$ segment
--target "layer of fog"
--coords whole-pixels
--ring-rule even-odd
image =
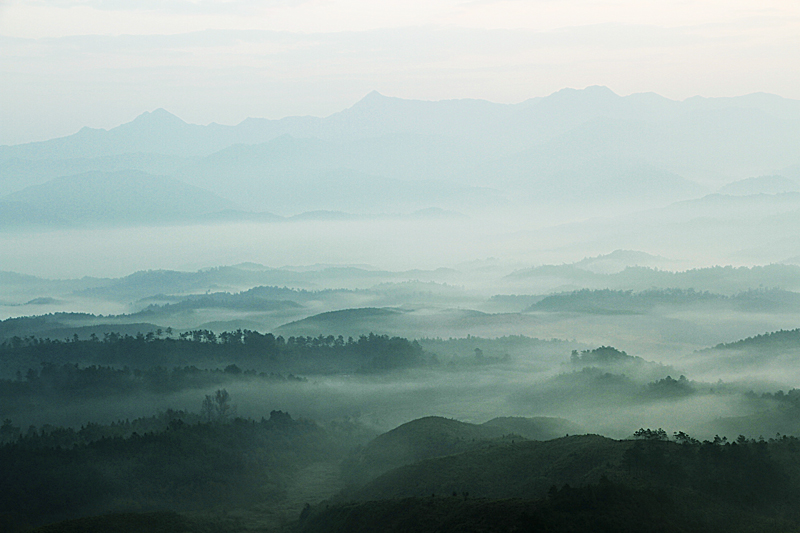
[[[371,219],[300,221],[288,223],[249,223],[58,230],[0,231],[0,269],[49,278],[120,277],[139,270],[158,269],[191,270],[250,261],[273,267],[327,263],[345,265],[360,264],[388,270],[432,269],[492,258],[509,271],[537,265],[567,263],[619,249],[637,250],[676,260],[680,268],[717,265],[750,265],[781,261],[800,254],[800,244],[788,220],[775,220],[773,224],[747,227],[748,221],[719,220],[664,222],[641,217],[592,219],[556,226],[557,219],[532,212],[528,215],[497,217],[490,214],[432,219],[383,218]]]
[[[521,375],[516,371],[460,372],[447,376],[421,373],[402,377],[370,378],[353,376],[317,377],[306,383],[269,384],[257,387],[233,382],[227,387],[238,415],[255,418],[268,417],[271,410],[283,410],[296,417],[312,419],[324,424],[333,420],[349,419],[377,431],[387,431],[410,420],[435,415],[479,424],[498,416],[560,417],[579,424],[586,432],[627,439],[638,427],[662,427],[670,431],[687,431],[704,438],[721,430],[713,423],[720,418],[752,415],[754,411],[740,395],[704,396],[642,404],[614,402],[601,396],[591,403],[583,402],[573,405],[569,398],[556,397],[547,402],[533,401],[525,396],[544,379]],[[167,409],[181,409],[198,413],[204,394],[213,394],[215,389],[186,392],[167,396],[143,395],[133,401],[89,401],[68,407],[42,406],[36,411],[14,419],[14,423],[24,428],[47,424],[79,427],[88,422],[108,422],[149,416]]]
[[[769,223],[747,227],[745,220],[699,220],[689,217],[636,219],[599,219],[554,226],[546,213],[496,218],[484,215],[420,220],[397,218],[313,221],[263,224],[246,223],[48,231],[0,232],[0,269],[54,279],[125,276],[143,269],[173,269],[186,271],[250,261],[268,266],[351,265],[395,271],[449,267],[456,269],[448,281],[463,290],[467,301],[450,300],[451,308],[479,309],[494,294],[543,294],[580,287],[559,285],[560,281],[505,277],[515,271],[537,265],[569,263],[620,248],[637,250],[665,258],[675,270],[714,265],[764,264],[800,255],[791,212]],[[572,371],[562,366],[569,354],[544,366],[512,364],[453,371],[427,369],[379,377],[355,376],[311,377],[308,383],[255,386],[232,382],[228,387],[241,415],[259,417],[276,408],[320,421],[349,417],[382,431],[421,416],[439,415],[477,423],[498,416],[561,416],[579,424],[588,431],[624,438],[640,427],[663,427],[669,431],[688,431],[702,437],[721,430],[722,420],[758,414],[742,395],[751,387],[760,392],[792,389],[800,380],[791,356],[739,363],[735,356],[709,355],[696,350],[775,330],[797,327],[798,313],[736,312],[724,309],[679,309],[626,316],[570,313],[526,313],[517,321],[502,317],[477,325],[436,323],[433,312],[423,306],[407,313],[413,319],[382,332],[407,337],[477,335],[491,337],[520,334],[541,338],[571,339],[590,347],[610,345],[639,356],[671,366],[692,380],[715,383],[721,380],[733,388],[729,394],[702,394],[662,401],[620,403],[601,396],[593,404],[554,393],[543,396],[547,381],[554,373]],[[206,391],[198,390],[169,396],[143,395],[134,402],[89,402],[77,407],[42,406],[15,424],[79,424],[150,415],[165,408],[197,410]],[[2,318],[60,311],[114,314],[135,311],[135,302],[74,297],[42,304],[31,300],[55,295],[4,292],[0,298]],[[232,323],[244,317],[242,313],[205,310],[178,327]],[[371,288],[375,280],[320,281],[316,288]],[[268,331],[289,321],[285,315],[269,322],[263,317],[254,318],[255,329]],[[297,319],[331,308],[309,307]],[[357,307],[371,303],[353,298],[346,306]],[[435,310],[448,307],[445,298],[430,307]],[[371,329],[361,323],[351,325],[367,334]]]
[[[322,423],[346,419],[375,431],[386,431],[413,419],[435,415],[479,424],[497,416],[561,417],[579,425],[586,432],[627,439],[639,427],[665,428],[668,432],[685,431],[702,439],[718,434],[735,437],[740,433],[755,437],[777,431],[790,435],[800,430],[788,411],[776,410],[777,404],[749,399],[744,393],[789,390],[800,378],[800,373],[778,363],[760,374],[752,371],[758,364],[738,368],[723,354],[693,354],[693,358],[706,357],[706,365],[686,365],[686,360],[647,362],[640,360],[612,363],[588,372],[585,365],[569,359],[569,344],[552,343],[495,362],[476,362],[473,358],[444,355],[436,365],[378,375],[366,374],[311,376],[305,382],[258,381],[232,378],[223,385],[168,394],[143,393],[131,398],[80,401],[66,405],[44,403],[29,411],[14,413],[14,423],[21,426],[52,424],[78,427],[87,422],[109,422],[151,415],[169,409],[199,412],[203,397],[222,387],[229,391],[237,415],[256,418],[268,417],[271,410],[281,410]],[[686,372],[692,392],[655,392],[649,384],[669,376],[676,380]]]
[[[140,270],[159,269],[194,270],[211,266],[235,264],[249,261],[275,267],[286,265],[335,264],[368,264],[378,268],[406,269],[448,266],[464,261],[507,254],[493,239],[494,235],[475,222],[465,222],[460,219],[435,221],[332,221],[279,224],[227,224],[204,226],[152,227],[57,231],[0,233],[0,245],[4,250],[0,263],[0,269],[51,278],[118,277]]]

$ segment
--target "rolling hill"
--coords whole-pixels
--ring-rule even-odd
[[[430,416],[409,422],[377,437],[343,464],[343,473],[351,484],[361,484],[395,468],[432,458],[447,456],[493,445],[498,442],[526,439],[546,440],[580,430],[577,426],[563,419],[540,417],[536,418],[508,417],[496,418],[480,425],[434,416]]]

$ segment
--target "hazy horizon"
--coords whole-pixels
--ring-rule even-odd
[[[45,137],[28,139],[15,142],[3,142],[0,146],[10,146],[47,141],[74,135],[84,129],[110,130],[133,122],[138,118],[164,110],[189,125],[208,126],[239,126],[251,119],[262,119],[270,121],[278,121],[295,118],[328,118],[350,109],[374,93],[387,98],[422,102],[475,101],[493,104],[516,105],[548,97],[564,91],[581,91],[598,87],[607,88],[620,98],[653,95],[675,102],[683,102],[695,100],[721,100],[741,97],[765,95],[800,102],[800,95],[788,96],[763,90],[757,90],[745,93],[712,95],[690,94],[681,98],[671,98],[652,90],[648,90],[626,93],[619,93],[609,86],[591,83],[581,87],[566,86],[558,88],[549,93],[532,95],[513,101],[502,101],[470,96],[431,98],[404,97],[380,91],[374,88],[368,89],[361,95],[350,102],[345,102],[341,107],[333,108],[323,113],[301,112],[272,116],[262,116],[248,113],[233,121],[223,121],[209,120],[193,122],[172,109],[157,104],[134,112],[127,118],[120,118],[118,122],[97,126],[86,123],[77,126],[72,130]]]
[[[565,87],[607,86],[622,95],[653,91],[671,99],[733,96],[762,91],[800,99],[795,67],[800,61],[800,6],[778,0],[763,1],[668,3],[573,0],[569,2],[486,1],[382,2],[380,8],[362,0],[275,2],[179,1],[148,3],[45,0],[37,3],[9,0],[0,3],[0,100],[15,104],[0,107],[0,144],[15,144],[67,135],[84,126],[106,129],[130,120],[144,111],[164,107],[191,124],[237,124],[247,117],[326,116],[352,105],[372,90],[403,98],[426,100],[473,98],[510,104],[547,95]]]

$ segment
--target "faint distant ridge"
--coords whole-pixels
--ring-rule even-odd
[[[796,192],[800,191],[800,183],[796,180],[779,175],[770,175],[766,176],[758,176],[736,181],[720,188],[718,192],[721,194],[734,195],[740,196],[758,194],[777,194],[789,192]]]
[[[0,199],[0,228],[9,229],[39,227],[69,226],[70,222],[45,208],[30,204],[25,202]]]
[[[306,212],[286,218],[285,220],[296,221],[332,221],[363,220],[393,218],[416,219],[438,219],[461,218],[468,218],[467,216],[459,212],[433,207],[430,208],[420,209],[408,214],[394,214],[376,215],[356,214],[339,211],[319,210]]]
[[[580,283],[588,291],[611,291],[692,290],[700,286],[704,290],[730,296],[749,293],[768,296],[773,291],[764,288],[777,288],[783,291],[800,291],[800,266],[778,263],[761,266],[746,267],[718,266],[675,271],[660,270],[649,267],[628,267],[620,272],[606,274],[587,271],[572,264],[554,265],[544,265],[515,271],[504,278],[510,281],[526,281],[532,279],[555,280],[564,285]]]
[[[493,103],[484,100],[466,99],[432,101],[414,100],[385,96],[376,91],[372,91],[351,107],[325,118],[320,125],[319,137],[324,139],[361,138],[403,133],[464,137],[474,135],[487,128],[493,131],[500,127],[511,118],[521,104],[515,105]]]
[[[676,262],[662,256],[653,255],[640,251],[618,249],[608,254],[585,258],[578,262],[574,263],[575,266],[592,272],[601,273],[610,273],[619,272],[628,267],[641,266],[657,268],[663,268],[670,265],[675,265]]]
[[[313,210],[286,217],[263,211],[251,211],[242,209],[235,203],[212,192],[169,176],[154,175],[140,170],[132,169],[112,171],[93,171],[51,179],[43,184],[33,185],[0,198],[0,229],[11,229],[27,227],[71,227],[109,225],[216,223],[257,223],[386,219],[430,219],[465,218],[464,214],[435,207],[417,210],[404,214],[372,214],[354,213],[335,210]]]
[[[70,224],[79,225],[94,223],[153,223],[194,217],[207,213],[232,208],[232,203],[211,193],[169,177],[152,175],[139,171],[120,171],[111,173],[101,172],[92,172],[54,179],[44,184],[30,187],[7,196],[4,201],[28,205],[32,212],[47,212],[52,218],[49,223],[65,221]]]
[[[206,128],[196,125],[190,125],[163,109],[158,109],[152,112],[144,112],[132,121],[108,130],[85,127],[73,135],[49,140],[18,145],[0,150],[0,154],[8,154],[14,157],[29,159],[69,159],[126,153],[146,152],[153,153],[164,153],[165,147],[178,142],[185,153],[192,153],[189,143],[199,141],[200,132]]]
[[[629,268],[640,267],[651,269],[665,269],[679,264],[678,262],[664,257],[650,254],[640,251],[619,249],[607,254],[602,254],[585,258],[577,262],[560,265],[544,265],[516,271],[508,275],[509,278],[522,277],[529,275],[541,274],[546,275],[561,272],[581,277],[585,277],[594,274],[599,275],[618,274]]]
[[[385,96],[374,90],[349,108],[324,118],[310,117],[288,117],[278,120],[250,118],[234,126],[189,124],[162,108],[143,113],[130,122],[108,130],[85,127],[73,135],[45,141],[0,147],[0,158],[18,157],[27,159],[93,157],[112,154],[144,152],[161,154],[206,155],[237,143],[252,144],[265,142],[283,135],[328,140],[342,140],[400,133],[435,135],[478,136],[487,139],[499,135],[504,139],[519,138],[522,143],[552,138],[581,125],[604,117],[616,121],[642,120],[648,122],[691,118],[698,112],[714,114],[724,109],[729,114],[744,110],[786,119],[800,119],[800,102],[762,93],[730,98],[691,98],[682,102],[670,100],[653,93],[640,93],[622,97],[603,86],[591,86],[584,89],[563,89],[545,97],[533,98],[517,104],[498,104],[483,100],[463,99],[433,101],[413,100]]]
[[[563,312],[595,314],[645,314],[657,308],[704,308],[710,311],[726,308],[744,312],[790,312],[800,306],[800,293],[777,289],[751,289],[737,293],[731,296],[690,289],[672,289],[650,289],[639,292],[603,289],[597,290],[583,289],[571,292],[553,294],[545,297],[529,306],[525,311]]]

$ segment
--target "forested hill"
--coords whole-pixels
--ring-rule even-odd
[[[779,352],[800,350],[800,328],[791,330],[782,330],[746,338],[735,342],[718,344],[712,348],[715,350],[747,350],[752,349],[761,350],[765,349]]]
[[[0,431],[6,442],[0,442],[0,494],[0,531],[27,531],[28,527],[71,518],[115,512],[170,510],[195,512],[239,505],[271,505],[285,500],[287,488],[296,472],[310,462],[336,460],[355,443],[351,432],[323,427],[312,421],[293,419],[290,414],[273,410],[268,417],[257,420],[221,416],[209,421],[191,413],[170,410],[154,417],[121,421],[107,425],[87,424],[77,429],[48,426],[21,431],[6,420]],[[160,523],[145,531],[221,531],[217,528],[159,529]],[[118,531],[107,526],[100,531]]]
[[[734,443],[720,437],[701,442],[679,431],[672,442],[663,430],[640,430],[635,433],[635,439],[618,441],[595,435],[571,436],[544,442],[503,440],[491,446],[421,462],[390,471],[356,491],[345,494],[337,505],[320,505],[301,519],[301,531],[316,532],[370,531],[373,527],[385,531],[460,531],[466,532],[535,531],[614,532],[623,531],[694,532],[799,531],[800,519],[795,503],[800,491],[797,479],[799,441],[789,437],[756,440],[739,437]]]
[[[32,337],[13,337],[0,344],[0,352],[7,372],[14,369],[25,372],[27,368],[39,367],[42,362],[58,364],[73,363],[84,365],[114,365],[135,368],[168,367],[190,365],[212,368],[234,364],[259,370],[301,373],[372,372],[417,366],[424,363],[423,350],[417,342],[398,337],[370,334],[361,336],[356,339],[321,335],[317,337],[284,337],[247,330],[239,330],[217,334],[208,330],[197,330],[181,333],[177,338],[160,330],[146,334],[128,335],[108,333],[102,339],[93,335],[90,340],[80,340],[77,335],[70,340],[55,340]]]
[[[409,422],[379,436],[346,460],[342,465],[342,474],[350,485],[362,484],[392,469],[424,460],[491,446],[500,442],[524,439],[547,440],[568,434],[581,432],[581,427],[562,418],[542,417],[529,418],[521,417],[499,417],[482,424],[473,424],[435,416],[428,416]]]
[[[630,439],[616,440],[596,435],[574,435],[546,441],[532,441],[510,434],[496,440],[473,425],[427,417],[385,434],[393,441],[410,431],[435,440],[441,430],[482,443],[452,454],[440,450],[431,457],[392,470],[367,483],[313,506],[306,505],[295,523],[284,522],[283,532],[461,531],[466,533],[511,531],[634,532],[783,532],[800,530],[800,512],[795,504],[800,493],[800,441],[792,437],[697,440],[680,431],[671,439],[663,429],[639,429]],[[277,410],[261,421],[226,417],[220,408],[212,418],[172,410],[159,416],[107,425],[89,424],[78,430],[52,427],[24,431],[4,422],[1,434],[12,437],[0,446],[0,459],[10,475],[0,478],[4,498],[0,503],[0,521],[10,531],[26,531],[24,526],[112,511],[169,509],[197,516],[200,509],[275,505],[286,499],[285,491],[292,476],[311,462],[339,460],[362,438],[352,425],[330,424],[324,427]],[[151,515],[118,515],[48,526],[50,532],[85,531],[78,526],[91,524],[99,531],[118,531],[114,523],[153,523],[153,530],[177,522],[186,533],[218,531],[264,531],[233,520],[216,528],[167,514],[158,517]]]

